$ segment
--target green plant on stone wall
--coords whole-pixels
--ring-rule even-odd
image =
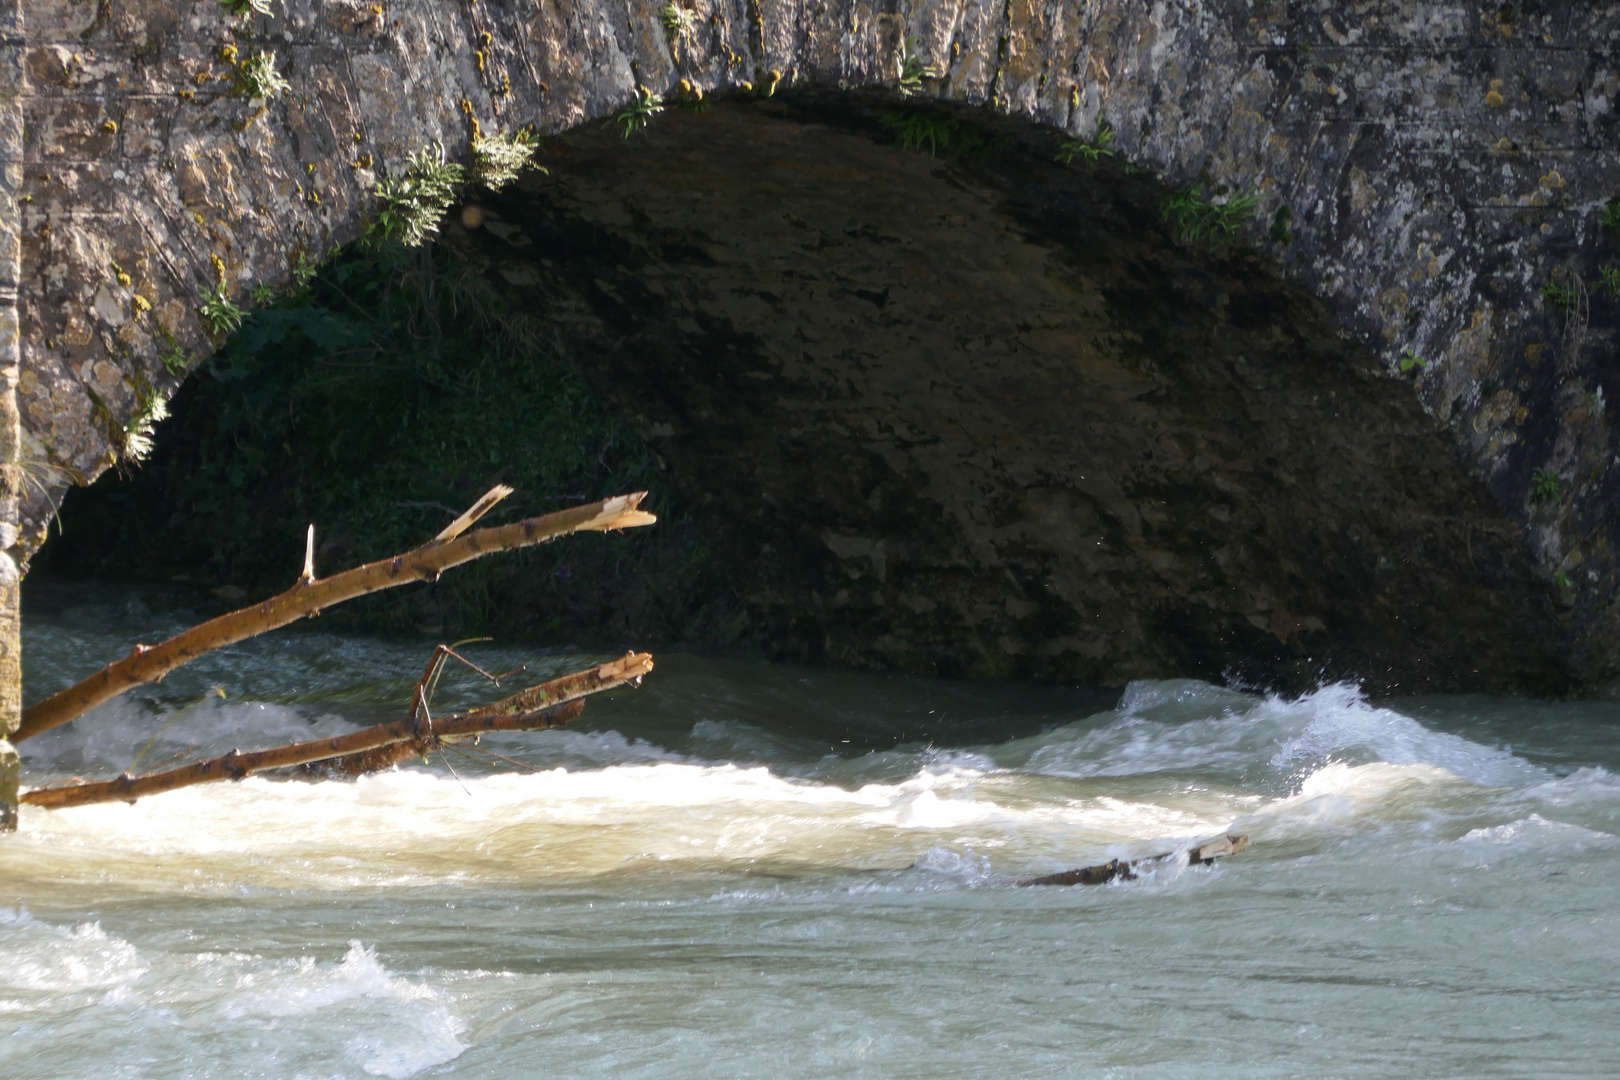
[[[124,439],[123,452],[127,461],[138,462],[144,460],[150,453],[153,445],[152,432],[156,425],[169,417],[166,399],[143,375],[136,373],[133,385],[136,398],[136,410],[124,427]]]
[[[1076,158],[1082,158],[1089,162],[1095,162],[1101,158],[1114,156],[1114,152],[1109,148],[1113,142],[1115,133],[1107,121],[1102,121],[1092,139],[1088,141],[1080,141],[1068,140],[1063,142],[1054,160],[1065,165],[1071,164]]]
[[[1540,294],[1545,302],[1551,306],[1561,309],[1569,309],[1574,302],[1574,294],[1571,289],[1554,281],[1549,281],[1540,289]]]
[[[1205,196],[1198,187],[1172,194],[1163,204],[1163,216],[1166,221],[1174,219],[1184,240],[1191,242],[1221,242],[1229,239],[1253,219],[1258,202],[1257,194],[1246,189],[1237,192],[1218,203]]]
[[[518,131],[474,139],[471,147],[472,179],[492,192],[498,191],[515,179],[526,169],[532,167],[539,139],[526,128]]]
[[[303,250],[299,250],[291,271],[294,282],[295,292],[301,293],[309,287],[318,272],[317,266],[309,261],[307,253]]]
[[[221,5],[231,16],[239,18],[246,17],[255,13],[268,16],[272,11],[271,0],[220,0]]]
[[[1602,228],[1620,234],[1620,196],[1608,201],[1598,222]]]
[[[268,98],[287,93],[291,86],[280,74],[275,65],[275,54],[271,52],[260,52],[236,65],[232,94],[250,98]]]
[[[678,53],[683,44],[690,44],[694,37],[699,18],[698,13],[672,0],[661,9],[659,17],[671,44],[672,51]]]
[[[635,132],[644,128],[651,122],[652,118],[664,111],[665,105],[661,96],[643,87],[638,89],[637,95],[627,107],[616,117],[616,121],[624,126],[623,137],[627,139]]]
[[[1609,265],[1600,269],[1600,276],[1602,287],[1607,294],[1612,297],[1620,297],[1620,267]]]
[[[1403,375],[1417,369],[1426,369],[1429,361],[1419,356],[1411,349],[1407,349],[1399,361],[1399,370]]]
[[[220,280],[205,297],[198,311],[207,324],[210,334],[216,337],[221,337],[233,332],[240,327],[244,316],[243,310],[231,299],[224,282]]]
[[[981,161],[991,157],[1000,146],[996,140],[953,118],[928,111],[906,111],[887,114],[879,120],[882,125],[894,131],[904,149],[921,151],[925,146],[932,157],[943,152],[956,158]]]
[[[1287,245],[1291,243],[1293,237],[1289,227],[1293,215],[1290,207],[1286,205],[1280,205],[1274,214],[1272,222],[1268,231],[1268,237],[1272,242]]]
[[[421,149],[410,158],[403,178],[377,181],[372,192],[381,202],[364,231],[366,240],[375,246],[395,241],[406,247],[416,247],[438,230],[438,224],[466,181],[466,169],[458,164],[446,162],[442,145],[435,143]]]
[[[152,450],[152,435],[154,427],[169,416],[167,405],[163,397],[142,374],[136,373],[132,386],[135,392],[135,410],[129,419],[122,423],[118,422],[108,405],[93,388],[86,388],[92,407],[92,415],[105,429],[118,465],[136,464],[144,460]]]
[[[926,65],[917,51],[915,37],[907,35],[896,52],[896,59],[899,69],[897,86],[901,94],[908,97],[920,93],[925,79],[939,78],[938,73]]]
[[[1532,503],[1540,503],[1557,499],[1560,493],[1561,487],[1560,481],[1556,472],[1550,468],[1538,467],[1532,472]]]
[[[187,368],[187,357],[184,349],[175,342],[170,341],[160,352],[160,362],[167,373],[176,378],[181,378],[185,375]]]

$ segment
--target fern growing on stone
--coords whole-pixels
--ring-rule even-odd
[[[463,166],[445,161],[442,144],[434,143],[418,151],[410,160],[404,176],[398,179],[378,180],[372,191],[381,204],[366,227],[366,239],[375,246],[393,241],[408,247],[415,247],[437,232],[439,222],[467,179],[467,171]]]

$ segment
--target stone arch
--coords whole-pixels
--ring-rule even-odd
[[[239,299],[357,235],[377,178],[397,175],[411,154],[432,142],[463,158],[474,129],[565,131],[614,115],[641,91],[673,96],[685,85],[716,95],[895,89],[910,54],[920,96],[1088,139],[1107,121],[1122,155],[1173,187],[1256,191],[1261,213],[1254,240],[1264,246],[1267,220],[1289,239],[1268,246],[1284,278],[1319,296],[1346,334],[1366,342],[1392,378],[1406,353],[1427,360],[1412,380],[1418,402],[1454,433],[1463,464],[1488,484],[1579,624],[1574,662],[1592,680],[1614,667],[1612,433],[1598,358],[1612,353],[1613,308],[1549,310],[1539,294],[1555,278],[1596,280],[1604,200],[1620,190],[1614,135],[1620,16],[1601,6],[1370,4],[1351,14],[1335,3],[1082,4],[681,2],[696,17],[688,34],[668,31],[651,3],[320,2],[293,0],[237,20],[213,0],[23,2],[6,17],[11,77],[5,168],[9,326],[0,418],[12,467],[5,540],[14,570],[43,539],[51,511],[67,483],[88,481],[116,456],[119,429],[211,347],[197,307],[218,285]],[[235,63],[270,51],[290,90],[263,100],[235,94]],[[1539,468],[1558,478],[1562,498],[1539,499],[1531,478]]]

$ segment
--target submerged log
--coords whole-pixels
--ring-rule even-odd
[[[228,779],[239,780],[254,772],[325,760],[351,758],[399,743],[415,743],[417,753],[446,741],[494,731],[531,730],[561,725],[579,714],[569,707],[585,696],[639,681],[654,668],[652,656],[646,653],[628,653],[620,659],[525,689],[500,701],[463,713],[434,719],[426,713],[420,686],[411,717],[331,738],[307,741],[271,749],[244,753],[239,751],[169,770],[138,776],[123,775],[111,781],[73,783],[34,789],[22,795],[21,803],[55,809],[112,801],[129,801],[205,782]]]
[[[1115,859],[1105,863],[1042,876],[1023,879],[1016,883],[1019,887],[1045,885],[1100,885],[1117,879],[1135,880],[1138,869],[1174,858],[1180,852],[1167,852],[1131,861]],[[1222,837],[1191,848],[1187,853],[1189,864],[1211,865],[1217,858],[1245,851],[1251,845],[1248,835]]]
[[[156,646],[137,645],[132,653],[80,682],[26,708],[13,742],[20,742],[62,724],[135,687],[160,680],[171,671],[204,654],[316,614],[335,604],[401,584],[435,580],[443,571],[490,553],[536,545],[574,532],[616,530],[653,524],[657,517],[637,508],[646,492],[627,494],[511,524],[461,533],[511,491],[499,485],[430,542],[407,553],[357,567],[318,581],[314,575],[312,534],[307,545],[303,573],[292,589],[251,607],[238,610],[197,625]]]

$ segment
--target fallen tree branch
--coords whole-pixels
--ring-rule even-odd
[[[607,531],[653,524],[657,517],[637,508],[646,492],[619,496],[515,523],[454,535],[497,501],[494,490],[431,542],[404,554],[360,566],[322,580],[313,578],[312,556],[306,560],[305,573],[291,589],[254,606],[228,613],[189,629],[157,646],[136,645],[131,654],[85,679],[25,709],[21,725],[11,739],[15,744],[72,720],[112,698],[142,684],[158,681],[175,669],[208,652],[290,624],[343,601],[410,582],[436,580],[445,570],[490,553],[532,546],[579,531]]]
[[[138,776],[124,775],[110,781],[78,783],[34,789],[21,796],[22,804],[58,809],[111,801],[128,801],[215,780],[240,780],[251,773],[330,759],[353,759],[349,768],[359,765],[366,753],[404,743],[413,743],[417,754],[443,741],[495,731],[541,729],[562,724],[579,714],[569,708],[585,696],[639,681],[654,667],[650,653],[628,653],[620,659],[526,689],[493,704],[460,714],[434,719],[416,712],[404,719],[339,736],[244,753],[234,749],[229,754],[165,771]]]
[[[1019,887],[1053,885],[1093,885],[1104,884],[1116,879],[1133,880],[1138,876],[1137,871],[1149,865],[1169,860],[1176,856],[1178,852],[1167,852],[1132,861],[1113,859],[1107,863],[1016,881]],[[1217,858],[1239,853],[1249,848],[1250,840],[1247,835],[1225,836],[1188,849],[1188,864],[1211,865]]]

